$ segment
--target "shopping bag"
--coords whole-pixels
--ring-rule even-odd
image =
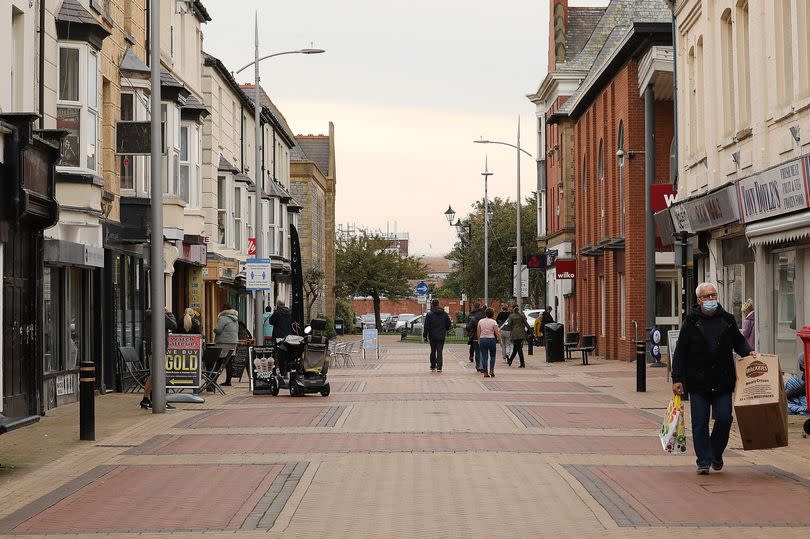
[[[664,451],[671,454],[682,454],[686,452],[686,441],[684,423],[684,408],[679,395],[674,395],[669,404],[667,410],[659,435]]]

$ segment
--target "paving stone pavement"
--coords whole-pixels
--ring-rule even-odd
[[[588,367],[576,360],[554,364],[544,363],[542,349],[527,357],[528,369],[509,368],[498,360],[495,379],[485,379],[469,365],[466,346],[448,345],[442,374],[429,372],[426,344],[387,342],[385,355],[371,367],[332,368],[330,397],[250,396],[246,382],[236,383],[225,396],[210,396],[203,405],[178,405],[179,410],[160,416],[137,410],[139,396],[114,394],[98,397],[98,441],[77,443],[78,405],[63,406],[34,426],[4,435],[0,445],[0,525],[1,536],[186,537],[482,537],[627,538],[677,535],[712,538],[810,537],[810,440],[801,437],[801,421],[791,417],[791,446],[777,450],[744,452],[734,431],[723,472],[696,477],[693,457],[664,455],[657,438],[658,425],[670,395],[664,371],[648,369],[647,393],[635,393],[635,365],[593,359]]]

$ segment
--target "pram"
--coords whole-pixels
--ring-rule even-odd
[[[280,353],[286,356],[285,374],[276,369],[274,383],[271,383],[271,394],[277,395],[280,388],[289,388],[291,396],[302,396],[308,393],[319,393],[323,396],[328,396],[330,392],[330,386],[327,380],[327,374],[329,365],[328,350],[328,339],[325,334],[327,325],[325,319],[313,319],[304,331],[304,337],[291,335],[280,342],[277,349]],[[277,365],[285,363],[277,360]]]

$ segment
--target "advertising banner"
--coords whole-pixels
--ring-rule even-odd
[[[165,359],[165,370],[166,388],[198,388],[201,384],[203,335],[169,334],[167,338],[167,343]]]
[[[274,346],[253,346],[249,348],[250,378],[251,392],[255,395],[265,395],[270,394],[270,383],[275,365],[273,354]]]

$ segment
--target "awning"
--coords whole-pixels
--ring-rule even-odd
[[[754,223],[747,226],[746,230],[746,234],[752,246],[773,244],[792,241],[808,237],[810,237],[810,210],[804,211],[773,219]]]

